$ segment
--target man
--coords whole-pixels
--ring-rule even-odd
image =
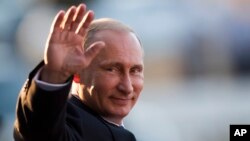
[[[123,127],[123,119],[130,111],[136,102],[140,94],[143,87],[143,50],[139,40],[135,34],[130,28],[119,22],[111,19],[104,19],[94,20],[94,15],[93,11],[86,11],[86,6],[81,3],[78,7],[72,6],[66,12],[60,11],[54,19],[45,49],[44,60],[30,73],[29,78],[20,93],[17,105],[17,115],[14,127],[14,137],[16,141],[136,141],[134,135]]]

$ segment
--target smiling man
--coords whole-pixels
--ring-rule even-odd
[[[83,82],[80,86],[79,96],[85,103],[100,113],[106,119],[115,123],[120,124],[122,123],[122,119],[127,115],[132,108],[136,102],[141,91],[143,86],[143,63],[142,59],[143,57],[142,50],[138,41],[135,35],[126,28],[122,29],[123,26],[111,20],[99,20],[94,22],[95,23],[105,27],[105,23],[106,25],[111,27],[106,27],[106,29],[98,32],[95,36],[99,39],[105,42],[106,47],[101,50],[99,54],[95,57],[90,65],[84,71],[82,75]],[[116,29],[113,27],[117,26]]]
[[[17,114],[14,127],[14,137],[16,141],[136,141],[135,136],[123,127],[123,119],[131,110],[138,99],[143,87],[143,50],[140,41],[132,29],[118,21],[111,19],[102,19],[94,20],[94,15],[93,11],[86,11],[86,6],[82,4],[77,7],[73,6],[68,9],[66,13],[63,11],[58,12],[51,27],[51,31],[48,37],[47,43],[45,48],[44,59],[30,74],[28,79],[20,93],[17,105]]]

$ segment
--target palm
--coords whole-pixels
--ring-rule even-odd
[[[47,58],[45,59],[50,68],[56,71],[67,71],[71,73],[76,73],[79,68],[77,64],[84,59],[84,51],[82,47],[83,45],[83,37],[71,31],[67,31],[59,32],[61,31],[56,32],[52,34],[50,39],[48,42]]]

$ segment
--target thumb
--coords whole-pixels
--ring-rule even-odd
[[[102,41],[98,41],[93,43],[86,49],[85,53],[86,61],[87,59],[89,63],[93,60],[95,56],[99,53],[101,49],[105,47],[105,43]]]

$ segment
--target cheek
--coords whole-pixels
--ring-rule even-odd
[[[113,91],[111,90],[115,89],[117,83],[116,79],[115,79],[112,77],[104,75],[96,75],[96,76],[92,83],[93,84],[96,91],[100,93],[109,93],[109,91]]]
[[[142,90],[144,85],[144,81],[143,78],[138,78],[140,79],[136,79],[134,82],[134,90],[137,95],[139,95],[140,94]]]

